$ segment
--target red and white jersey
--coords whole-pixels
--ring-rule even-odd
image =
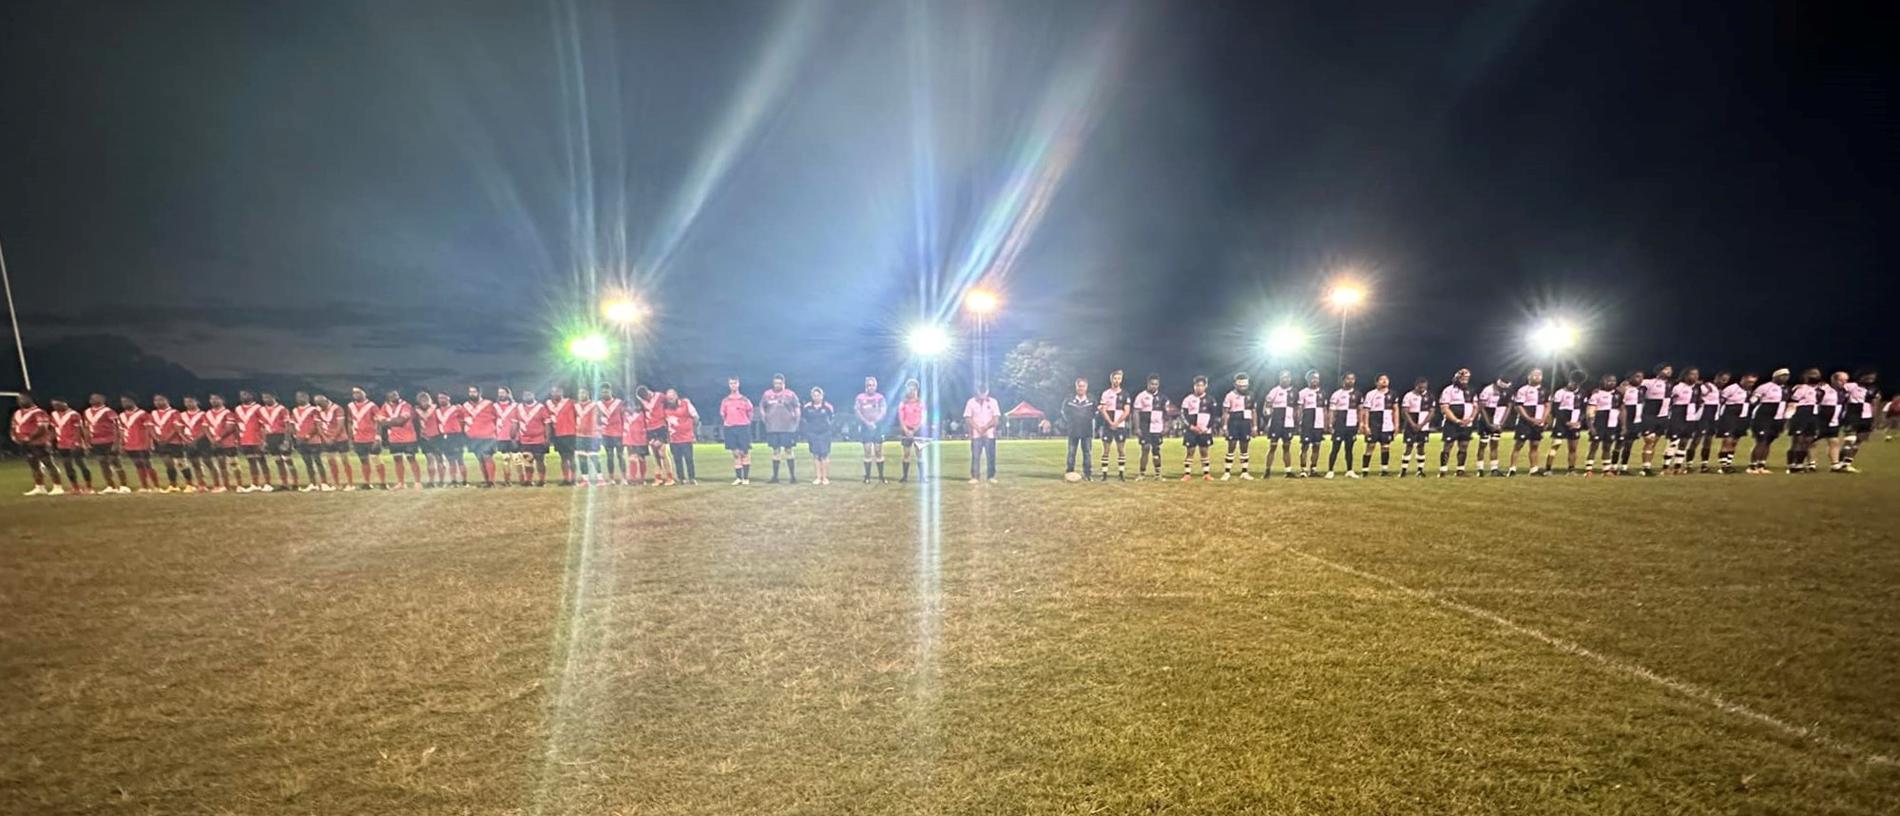
[[[386,402],[377,408],[377,418],[382,422],[387,434],[388,441],[393,444],[404,443],[412,443],[416,441],[415,410],[411,403],[398,399],[397,403],[391,404]]]
[[[623,435],[626,425],[625,403],[620,398],[612,398],[597,401],[601,417],[601,433],[605,436],[611,438],[619,438]]]
[[[521,403],[517,413],[519,418],[518,427],[519,441],[523,444],[546,444],[548,440],[548,430],[549,410],[546,403]]]
[[[313,405],[299,405],[290,409],[291,423],[295,439],[300,442],[309,443],[318,442],[321,438],[321,429],[319,424],[320,414],[319,409]]]
[[[156,443],[162,445],[170,445],[181,444],[186,441],[183,431],[180,412],[168,407],[161,409],[154,409],[149,414]]]
[[[1293,391],[1290,387],[1276,385],[1268,391],[1263,400],[1263,407],[1267,412],[1269,419],[1276,421],[1286,426],[1292,426],[1295,422],[1295,415],[1292,403]]]
[[[262,413],[266,435],[282,435],[286,433],[289,422],[289,408],[280,403],[262,405]]]
[[[667,421],[664,412],[663,394],[654,393],[643,405],[643,415],[647,430],[651,432],[666,427]],[[879,411],[881,417],[882,405],[882,398],[879,394]],[[863,396],[861,394],[858,401],[862,402]]]
[[[1351,426],[1358,426],[1359,420],[1357,395],[1352,389],[1338,388],[1328,398],[1328,408],[1337,414],[1343,414],[1344,423]]]
[[[644,448],[649,444],[649,439],[646,418],[643,413],[636,409],[627,415],[625,426],[621,437],[623,445]]]
[[[350,429],[350,442],[361,444],[369,444],[379,441],[379,428],[377,423],[379,418],[379,409],[378,404],[365,399],[361,401],[351,400],[346,406]]]
[[[1235,389],[1230,391],[1223,397],[1222,404],[1223,413],[1231,420],[1236,417],[1249,421],[1253,420],[1253,403],[1249,396]]]
[[[80,413],[70,409],[56,410],[49,414],[52,427],[55,446],[61,450],[71,450],[80,448],[84,440],[84,421]]]
[[[545,401],[544,406],[553,425],[553,436],[573,436],[577,433],[578,415],[576,404],[572,399],[563,397],[559,400],[550,399]]]
[[[1454,383],[1441,390],[1438,403],[1449,410],[1449,415],[1456,420],[1468,420],[1473,418],[1472,406],[1470,400],[1470,394],[1468,390]]]
[[[467,416],[462,406],[452,404],[447,406],[438,405],[435,409],[440,426],[441,434],[462,434],[466,432]]]
[[[1518,388],[1513,398],[1514,404],[1523,408],[1526,414],[1536,421],[1541,421],[1545,418],[1547,406],[1544,401],[1542,387],[1527,384]]]
[[[348,441],[350,436],[346,412],[341,405],[332,403],[325,407],[319,408],[317,413],[318,429],[321,441],[328,443],[339,443]]]
[[[13,413],[11,423],[13,437],[27,444],[46,442],[41,437],[46,434],[50,421],[46,412],[35,405],[29,408],[18,408]]]
[[[486,399],[479,399],[471,401],[465,401],[462,405],[462,412],[467,421],[466,433],[471,439],[486,440],[497,438],[497,414],[496,403]]]
[[[222,448],[236,448],[239,444],[239,422],[235,413],[229,407],[216,407],[205,411],[205,419],[208,429],[208,435],[214,446]]]
[[[696,426],[700,416],[690,400],[682,397],[676,405],[665,410],[670,443],[683,444],[696,442]]]
[[[179,413],[179,422],[181,441],[186,444],[193,443],[201,439],[208,439],[210,435],[209,419],[203,410],[187,409]]]
[[[1784,401],[1785,393],[1783,386],[1773,381],[1758,384],[1750,398],[1757,405],[1753,415],[1756,419],[1771,418],[1778,420],[1786,417],[1787,407]],[[1764,412],[1772,412],[1765,417]]]
[[[154,446],[153,424],[150,414],[142,409],[136,408],[119,413],[120,441],[125,451],[144,452],[152,450]]]
[[[1098,413],[1103,419],[1107,428],[1118,429],[1125,426],[1128,415],[1128,408],[1121,388],[1111,387],[1103,391],[1098,402]]]
[[[1167,424],[1165,408],[1165,398],[1145,390],[1134,395],[1132,408],[1142,425],[1140,430],[1145,433],[1165,433]]]
[[[600,438],[600,407],[598,402],[591,400],[585,401],[575,401],[574,409],[575,413],[575,425],[574,434],[579,437],[586,438]]]
[[[441,435],[442,431],[437,407],[431,405],[426,405],[416,410],[416,416],[420,423],[420,433],[422,438],[432,439]]]
[[[260,446],[264,443],[265,421],[261,404],[252,403],[240,403],[234,410],[239,426],[239,444],[247,446]]]
[[[1397,413],[1393,410],[1389,390],[1382,390],[1375,388],[1365,393],[1361,399],[1361,405],[1366,414],[1366,420],[1370,429],[1379,432],[1397,432]]]
[[[88,442],[95,447],[110,447],[118,442],[120,432],[117,412],[108,406],[87,406],[84,412],[85,423],[88,431]]]
[[[493,404],[494,412],[494,438],[500,441],[513,441],[520,435],[522,405],[513,401],[503,402],[498,401]]]

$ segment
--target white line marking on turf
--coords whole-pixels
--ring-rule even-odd
[[[1460,602],[1432,591],[1413,588],[1390,578],[1287,546],[1286,552],[1342,573],[1389,587],[1401,593],[1496,625],[1506,630],[1541,642],[1563,653],[1584,658],[1620,673],[1637,678],[1707,704],[1723,712],[1766,725],[1785,734],[1806,740],[1870,764],[1887,766],[1900,765],[1893,757],[1868,751],[1819,732],[1816,728],[1794,724],[1727,699],[1711,689],[1659,673],[1639,665],[1602,654],[1572,641],[1511,620],[1491,611]]]

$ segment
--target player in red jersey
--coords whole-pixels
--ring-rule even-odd
[[[265,445],[265,425],[262,409],[253,393],[247,390],[239,390],[238,403],[232,411],[238,422],[238,446],[245,460],[248,484],[236,489],[238,493],[261,492],[270,492],[273,487],[269,484]]]
[[[561,457],[561,485],[573,486],[575,473],[575,438],[578,413],[574,401],[566,397],[561,386],[553,386],[545,403],[552,429],[552,446]]]
[[[368,400],[366,391],[359,387],[352,389],[350,401],[345,407],[350,429],[349,439],[351,450],[355,453],[364,475],[365,490],[379,485],[383,490],[388,488],[387,470],[382,460],[382,438],[377,405]],[[370,483],[372,457],[378,482]],[[356,490],[353,483],[345,490]]]
[[[522,404],[514,400],[510,389],[504,386],[496,389],[495,410],[496,452],[501,456],[498,467],[503,487],[513,486],[515,473],[521,466],[522,456],[519,444]]]
[[[120,448],[124,456],[132,460],[140,485],[138,493],[155,492],[159,490],[157,475],[151,464],[151,457],[155,444],[154,426],[150,414],[139,407],[131,395],[121,395],[119,412]]]
[[[401,490],[409,486],[409,478],[405,474],[405,460],[411,470],[415,471],[415,479],[418,483],[422,475],[417,457],[415,407],[403,400],[399,392],[390,389],[385,396],[385,401],[377,413],[377,422],[385,437],[388,450],[395,463],[396,483],[392,489]]]
[[[447,392],[438,392],[435,396],[435,403],[442,434],[441,456],[446,468],[442,476],[449,486],[468,487],[465,453],[467,447],[466,414],[462,407],[452,403]]]
[[[584,386],[576,389],[575,410],[575,427],[574,444],[577,464],[576,475],[578,484],[582,486],[599,486],[604,483],[599,460],[600,440],[600,405],[591,398],[591,392]]]
[[[211,444],[211,451],[218,476],[218,486],[212,492],[224,492],[228,489],[241,491],[236,480],[235,460],[240,451],[240,432],[239,419],[233,410],[227,407],[221,395],[213,394],[209,396],[209,407],[206,412],[207,434]]]
[[[88,405],[83,414],[87,437],[87,449],[98,462],[99,468],[106,482],[106,486],[102,492],[106,494],[131,493],[120,458],[120,432],[117,413],[107,402],[104,394],[94,393],[89,396]]]
[[[264,446],[267,457],[275,462],[277,467],[278,483],[285,490],[300,489],[299,480],[291,460],[292,448],[289,430],[290,412],[271,391],[261,391],[260,397],[264,427]],[[265,473],[266,485],[269,485],[269,472],[267,467]]]
[[[82,414],[73,410],[65,400],[53,399],[49,418],[52,428],[54,454],[63,466],[68,483],[72,485],[75,493],[85,495],[94,493],[92,477],[86,458],[87,435]],[[82,475],[85,483],[80,483]]]
[[[545,487],[547,469],[545,460],[549,445],[550,418],[547,405],[537,401],[532,391],[524,390],[517,414],[517,442],[521,455],[519,481],[524,486]]]
[[[625,458],[623,440],[626,428],[626,403],[615,396],[611,386],[603,384],[599,388],[597,403],[601,417],[600,427],[602,436],[600,462],[605,464],[607,482],[625,485],[629,479],[622,477],[628,463]]]
[[[180,414],[181,437],[185,448],[190,470],[195,476],[195,491],[202,493],[222,486],[221,475],[213,466],[214,456],[210,433],[209,418],[206,412],[202,410],[196,397],[187,395],[181,400],[184,407]]]
[[[497,447],[497,408],[494,402],[484,398],[479,387],[470,386],[460,409],[467,422],[466,432],[469,450],[475,457],[482,479],[481,488],[491,488],[494,483],[494,465],[493,460]]]
[[[674,485],[678,483],[669,458],[667,421],[664,409],[664,395],[653,391],[643,385],[636,388],[636,398],[640,401],[649,449],[653,456],[653,475],[652,482],[653,486]]]
[[[683,397],[673,388],[668,388],[665,393],[665,418],[668,430],[668,443],[677,479],[687,485],[697,485],[694,452],[696,438],[696,427],[700,417],[691,401]]]
[[[626,415],[621,438],[622,445],[629,456],[626,462],[625,478],[622,483],[636,485],[644,484],[647,474],[648,435],[646,417],[643,405],[640,401],[636,400],[626,404]]]
[[[312,395],[312,402],[317,408],[318,439],[321,443],[328,474],[326,489],[353,488],[354,474],[349,460],[350,428],[346,408],[334,403],[324,393],[317,393]]]
[[[298,390],[293,397],[295,405],[289,409],[289,431],[293,446],[304,464],[306,483],[300,489],[300,493],[328,490],[321,460],[323,449],[318,407],[312,404],[310,393]]]
[[[446,482],[442,477],[447,468],[442,456],[441,424],[432,393],[420,390],[416,395],[413,407],[419,434],[418,444],[428,472],[418,477],[423,479],[423,487],[429,489],[436,487],[439,481]],[[400,462],[398,462],[400,480]]]
[[[178,478],[182,469],[188,485],[192,477],[192,469],[185,463],[186,447],[179,412],[172,408],[167,397],[161,394],[152,396],[153,407],[149,414],[152,422],[156,453],[164,460],[167,467],[167,484],[163,492],[177,492],[181,489]]]
[[[59,495],[64,493],[57,470],[52,462],[52,429],[49,415],[36,404],[30,392],[22,391],[16,398],[17,405],[10,422],[10,434],[13,442],[23,449],[36,486],[24,495]]]

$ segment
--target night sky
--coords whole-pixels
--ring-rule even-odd
[[[1864,366],[1896,363],[1890,282],[1900,250],[1891,222],[1900,188],[1895,61],[1872,3],[1494,3],[1490,4],[1187,2],[702,3],[264,2],[75,3],[28,0],[0,5],[0,235],[38,380],[74,365],[72,335],[112,334],[205,378],[295,376],[334,385],[542,384],[555,374],[559,337],[608,285],[637,286],[660,310],[638,356],[641,379],[715,397],[730,372],[759,385],[772,370],[849,393],[866,372],[891,377],[906,364],[896,336],[980,278],[1006,292],[992,346],[1038,337],[1074,349],[1086,373],[1162,371],[1179,392],[1191,374],[1267,369],[1254,340],[1269,323],[1299,320],[1316,334],[1307,363],[1331,369],[1336,321],[1316,303],[1325,281],[1346,271],[1368,280],[1375,296],[1348,329],[1348,366],[1403,377],[1524,366],[1523,330],[1540,315],[1563,312],[1588,327],[1580,366],[1625,369],[1664,359],[1709,367]],[[970,379],[966,359],[944,389]]]

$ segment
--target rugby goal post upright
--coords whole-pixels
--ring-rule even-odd
[[[30,390],[31,385],[24,348],[10,283],[10,279],[5,262],[3,247],[0,247],[0,288],[4,288],[6,306],[20,368],[23,389]],[[0,396],[17,396],[16,392],[0,391]]]

